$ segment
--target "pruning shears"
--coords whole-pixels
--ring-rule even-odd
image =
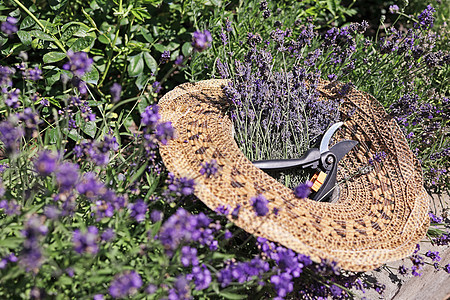
[[[278,171],[295,168],[312,169],[316,170],[316,172],[310,181],[314,184],[311,188],[313,192],[314,192],[310,198],[314,200],[320,200],[328,198],[333,193],[330,193],[336,183],[337,168],[339,161],[359,142],[351,140],[345,140],[337,143],[329,149],[328,146],[331,139],[334,134],[343,124],[343,122],[339,122],[334,124],[326,131],[321,140],[320,147],[318,148],[311,148],[301,157],[297,159],[285,159],[267,160],[253,161],[253,164],[257,167],[263,170]]]

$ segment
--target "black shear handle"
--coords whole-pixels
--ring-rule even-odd
[[[282,170],[297,167],[301,167],[302,169],[309,168],[315,169],[319,166],[321,155],[319,149],[313,148],[307,151],[301,158],[295,159],[286,159],[268,160],[252,161],[253,165],[263,170]]]

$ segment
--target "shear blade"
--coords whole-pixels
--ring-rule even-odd
[[[338,122],[334,124],[327,130],[322,138],[319,149],[321,154],[326,152],[329,151],[328,145],[329,145],[331,139],[334,134],[344,123],[342,122]]]

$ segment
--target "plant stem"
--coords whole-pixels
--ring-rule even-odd
[[[55,44],[65,53],[67,52],[64,46],[54,35],[49,32],[47,32],[46,28],[32,12],[19,1],[17,0],[13,0],[16,4],[30,16],[42,29],[43,30],[52,37]]]

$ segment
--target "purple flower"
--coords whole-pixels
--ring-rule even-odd
[[[42,70],[38,67],[37,66],[33,69],[30,69],[26,70],[25,75],[26,78],[30,80],[37,81],[43,78],[42,75]]]
[[[386,160],[387,154],[383,151],[379,152],[376,152],[373,156],[373,157],[369,159],[369,164],[372,165],[376,162],[381,163],[385,158]]]
[[[101,238],[103,241],[108,242],[115,238],[115,233],[113,229],[112,228],[108,228],[102,233]]]
[[[160,82],[156,81],[152,84],[153,90],[153,92],[157,94],[161,91],[162,87]]]
[[[389,8],[389,12],[392,14],[394,14],[398,12],[399,11],[399,7],[396,5],[391,5]]]
[[[169,173],[168,185],[168,190],[167,190],[170,194],[174,194],[178,197],[191,195],[194,191],[194,187],[195,183],[193,179],[189,179],[185,177],[180,178],[176,178],[172,173]]]
[[[0,86],[2,89],[0,90],[4,93],[8,92],[7,91],[7,87],[12,87],[13,85],[13,81],[12,83],[11,76],[15,73],[15,69],[13,68],[8,67],[4,66],[0,66]]]
[[[5,100],[5,104],[12,108],[17,108],[20,106],[19,101],[20,89],[18,89],[16,88],[7,94],[7,96]]]
[[[197,31],[193,33],[193,36],[192,45],[195,50],[199,52],[203,52],[205,50],[210,47],[212,41],[212,37],[210,32],[207,30],[202,31],[204,32]]]
[[[0,122],[0,140],[3,144],[4,149],[7,154],[17,154],[19,151],[20,141],[24,133],[22,127],[17,127],[11,122],[7,120],[7,121]]]
[[[270,280],[276,291],[278,296],[280,297],[284,297],[289,293],[293,291],[293,287],[292,276],[288,274],[284,273],[280,274],[282,275],[272,275]]]
[[[156,127],[156,138],[162,143],[160,144],[166,145],[168,141],[169,140],[173,139],[175,136],[175,131],[173,127],[171,122],[166,122],[162,123],[159,123]]]
[[[167,64],[165,63],[169,62],[170,58],[170,51],[164,51],[161,56],[160,59],[160,64]]]
[[[75,76],[82,77],[83,75],[91,70],[91,66],[93,62],[93,59],[88,57],[87,53],[85,52],[73,52],[72,50],[68,50],[67,55],[69,62],[63,65],[63,69],[66,70],[70,70]],[[80,89],[80,93],[82,93],[81,91]]]
[[[145,292],[150,295],[155,293],[156,292],[158,288],[157,286],[153,284],[149,284],[145,289]]]
[[[106,189],[106,188],[103,183],[98,180],[95,174],[91,172],[88,172],[84,174],[81,180],[76,184],[76,188],[77,190],[80,194],[84,194],[87,198],[92,199],[93,199],[105,193]]]
[[[195,215],[190,215],[186,210],[179,208],[170,218],[165,221],[160,230],[159,239],[163,245],[168,255],[172,255],[174,250],[183,242],[194,241],[198,242],[203,245],[211,245],[214,240],[213,232],[211,228],[208,228],[211,222],[211,220],[202,213]]]
[[[185,276],[181,276],[176,279],[176,280],[173,285],[173,288],[170,289],[168,293],[168,300],[177,300],[190,299],[189,292],[189,287],[187,278]]]
[[[294,193],[295,197],[303,199],[307,198],[311,192],[311,188],[313,185],[314,184],[310,181],[305,182],[307,183],[300,184],[294,189]]]
[[[205,163],[201,164],[202,168],[200,170],[200,174],[205,176],[208,178],[209,178],[217,173],[219,167],[216,160],[214,159],[213,159],[209,162],[203,162]]]
[[[418,17],[419,23],[414,25],[419,28],[424,30],[429,29],[433,27],[435,18],[433,14],[434,13],[436,12],[434,8],[430,5],[428,5],[426,9],[420,13]]]
[[[18,20],[16,18],[12,17],[8,17],[7,16],[6,21],[2,22],[1,27],[1,31],[7,35],[10,36],[18,31],[18,29],[16,25],[18,22]]]
[[[120,97],[122,89],[121,85],[117,83],[115,83],[111,86],[110,90],[110,94],[111,92],[113,102],[118,102],[120,99]]]
[[[57,167],[56,172],[56,180],[60,187],[62,191],[70,190],[78,182],[79,176],[79,166],[76,164],[68,162],[65,162]]]
[[[433,251],[428,251],[425,255],[425,256],[430,258],[433,260],[431,261],[439,262],[441,259],[440,255],[439,257],[439,253],[438,251],[432,252]]]
[[[183,55],[179,55],[175,60],[175,65],[182,67],[183,67],[183,62],[184,58]]]
[[[37,173],[42,176],[47,176],[54,172],[57,166],[57,164],[58,156],[55,154],[49,151],[42,151],[37,158],[34,163]]]
[[[233,210],[231,214],[232,218],[234,219],[238,219],[239,211],[241,207],[242,206],[238,204]]]
[[[443,222],[443,218],[435,216],[433,213],[429,212],[429,216],[432,222],[435,223],[441,223]]]
[[[140,223],[145,220],[147,211],[148,210],[147,205],[144,200],[140,199],[139,199],[134,203],[129,205],[129,210],[130,208],[131,212],[130,216],[134,218],[138,223]]]
[[[450,264],[446,264],[448,265],[445,265],[444,270],[448,273],[450,274]]]
[[[21,265],[25,267],[25,269],[32,272],[37,273],[44,260],[39,243],[42,238],[47,234],[48,230],[47,226],[43,223],[45,219],[36,215],[31,215],[27,221],[25,225],[24,230],[22,230],[22,234],[25,238],[19,261]]]
[[[157,210],[152,210],[152,212],[150,214],[150,220],[154,223],[158,222],[162,219],[163,213],[161,211]]]
[[[141,123],[145,126],[152,128],[155,128],[157,123],[160,119],[159,110],[159,106],[156,104],[152,104],[154,105],[147,106],[144,111],[141,115]]]
[[[16,215],[20,214],[20,210],[21,208],[14,199],[9,201],[7,200],[0,200],[0,209],[3,209],[5,214],[9,216]]]
[[[197,250],[196,248],[192,248],[188,246],[185,246],[181,248],[180,260],[183,266],[188,267],[189,265],[196,266],[197,266],[199,262],[197,256]]]
[[[44,209],[44,215],[51,220],[55,220],[58,219],[61,214],[60,210],[56,207],[52,205],[46,205]]]
[[[96,254],[99,248],[97,244],[98,236],[98,229],[94,226],[89,226],[86,232],[82,232],[78,229],[74,230],[73,235],[73,239],[72,239],[75,251],[80,254],[87,253],[92,254]]]
[[[399,273],[399,274],[404,275],[408,272],[408,268],[407,268],[403,265],[401,265],[401,267],[400,265],[398,269]]]
[[[267,207],[268,201],[262,194],[260,194],[256,197],[252,197],[251,200],[251,202],[257,216],[264,216],[269,212],[269,208]]]
[[[111,281],[109,289],[109,294],[114,298],[122,298],[134,295],[137,291],[142,285],[142,280],[139,274],[135,271],[126,271],[125,273],[118,275]]]
[[[210,284],[212,280],[210,271],[207,268],[203,263],[202,266],[194,266],[192,269],[192,273],[188,275],[188,279],[192,280],[193,279],[194,281],[196,291],[197,290],[203,290],[209,287]]]
[[[97,294],[93,296],[93,300],[104,300],[104,295],[100,294]]]

